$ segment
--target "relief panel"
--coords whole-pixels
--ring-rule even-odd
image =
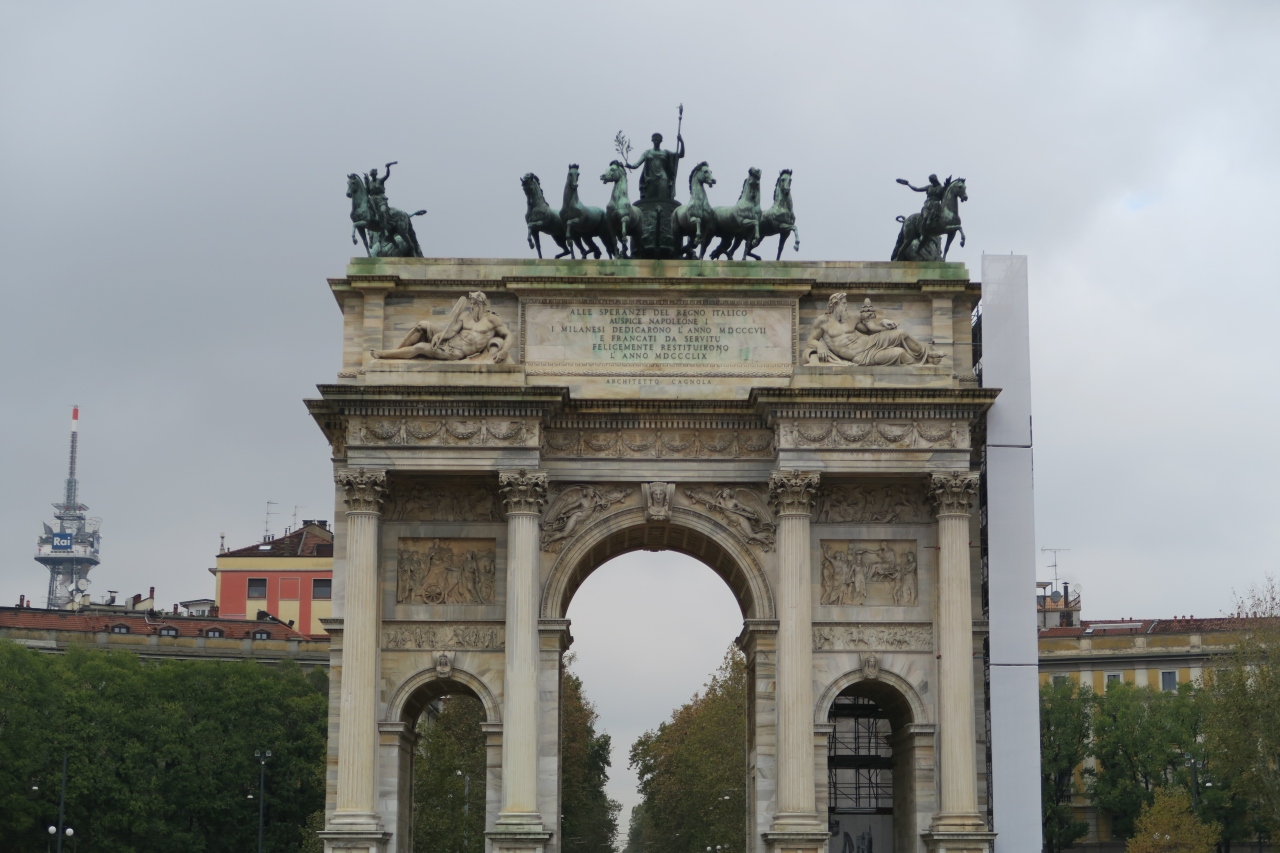
[[[430,538],[399,538],[397,546],[396,602],[401,604],[454,605],[482,605],[494,603],[496,576],[496,539]]]
[[[821,540],[821,604],[832,606],[878,605],[885,606],[915,606],[918,602],[918,570],[915,540],[825,540]]]

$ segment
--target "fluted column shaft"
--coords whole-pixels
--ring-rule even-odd
[[[970,558],[970,508],[977,495],[978,474],[934,475],[931,491],[937,507],[939,551],[939,599],[937,623],[939,662],[939,732],[941,787],[940,813],[934,824],[954,821],[954,816],[977,816],[973,672],[972,601]]]
[[[336,808],[331,824],[376,825],[375,798],[376,753],[379,739],[376,723],[376,686],[378,642],[377,558],[380,508],[385,492],[385,470],[342,469],[334,477],[345,493],[347,526],[346,571],[343,628]]]
[[[539,549],[538,522],[545,499],[547,474],[522,470],[517,472],[500,472],[499,479],[508,521],[504,726],[502,744],[502,797],[498,824],[542,824],[537,804],[537,681],[539,654],[538,614],[539,607],[538,554]]]
[[[812,608],[810,526],[813,501],[819,482],[816,472],[777,472],[770,479],[770,495],[778,516],[777,549],[779,563],[777,665],[778,818],[780,822],[806,817],[816,818],[813,733]]]

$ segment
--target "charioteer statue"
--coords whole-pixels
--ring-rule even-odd
[[[652,136],[653,147],[642,152],[636,164],[626,163],[627,169],[632,170],[642,168],[639,185],[641,201],[669,201],[674,199],[679,160],[686,156],[681,134],[677,134],[676,151],[662,150],[663,135],[655,132]]]
[[[679,162],[686,154],[681,131],[683,108],[680,104],[675,151],[662,149],[663,136],[660,132],[652,134],[653,147],[642,152],[634,165],[629,161],[630,144],[620,131],[615,140],[622,162],[628,170],[640,169],[640,200],[634,205],[640,212],[640,233],[636,256],[643,258],[673,258],[680,250],[682,241],[673,233],[672,216],[679,204],[675,199],[675,193]]]

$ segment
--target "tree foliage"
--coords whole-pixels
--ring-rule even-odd
[[[1205,728],[1208,761],[1219,777],[1232,779],[1234,786],[1251,805],[1261,832],[1280,827],[1280,659],[1280,586],[1274,577],[1268,577],[1262,586],[1253,588],[1238,604],[1239,615],[1255,615],[1262,618],[1250,621],[1250,628],[1242,632],[1232,656],[1204,674],[1207,724]]]
[[[618,832],[618,816],[622,806],[607,796],[608,769],[611,765],[611,738],[607,733],[595,731],[598,714],[593,704],[586,699],[581,679],[569,669],[575,659],[570,655],[566,658],[561,691],[562,718],[561,723],[561,829],[563,850],[567,853],[604,853],[615,848]]]
[[[418,723],[419,738],[414,758],[413,846],[415,853],[478,853],[484,849],[486,768],[485,734],[480,727],[485,718],[483,704],[471,695],[460,694],[443,697],[433,712],[423,714]]]
[[[1151,804],[1145,806],[1135,824],[1135,831],[1126,844],[1125,853],[1214,853],[1221,831],[1217,824],[1205,824],[1194,813],[1190,799],[1184,791],[1170,788],[1159,788],[1154,791]]]
[[[1074,679],[1063,679],[1058,683],[1045,683],[1040,691],[1041,778],[1042,792],[1042,831],[1046,853],[1059,853],[1087,833],[1089,824],[1075,818],[1071,801],[1076,791],[1075,772],[1087,756],[1093,698],[1088,688],[1079,688]]]
[[[674,712],[670,720],[639,737],[630,749],[630,765],[637,771],[642,802],[632,813],[628,836],[627,853],[699,853],[709,847],[726,846],[730,853],[742,853],[745,844],[746,716],[746,670],[744,657],[732,646],[704,690]]]
[[[328,678],[306,674],[290,661],[271,668],[252,662],[180,661],[144,664],[136,655],[72,647],[65,655],[46,655],[0,640],[0,804],[7,851],[44,851],[49,837],[45,828],[57,820],[62,756],[65,750],[68,760],[65,824],[74,828],[78,846],[106,853],[147,853],[180,849],[194,853],[232,853],[257,847],[259,766],[254,749],[273,751],[266,770],[265,849],[277,853],[301,849],[300,826],[323,805]]]

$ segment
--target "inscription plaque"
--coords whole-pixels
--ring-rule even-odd
[[[628,299],[587,297],[580,299],[526,299],[522,307],[522,351],[527,373],[596,376],[770,376],[791,374],[796,343],[795,301],[788,300],[750,299]]]

